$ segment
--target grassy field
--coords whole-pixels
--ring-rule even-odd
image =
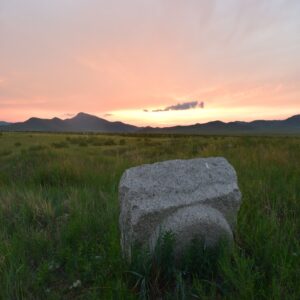
[[[148,299],[279,299],[300,299],[300,138],[273,137],[129,136],[20,133],[0,133],[0,299]],[[129,265],[122,260],[119,241],[118,220],[119,211],[118,200],[118,183],[123,171],[127,168],[146,163],[178,158],[208,157],[209,156],[225,156],[237,171],[243,202],[239,213],[235,247],[231,253],[222,250],[214,261],[196,257],[184,266],[174,269],[169,256],[163,254],[155,258],[141,258],[137,256],[134,263]]]

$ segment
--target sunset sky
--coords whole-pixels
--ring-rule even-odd
[[[117,120],[138,125],[167,125],[200,123],[218,119],[223,120],[281,119],[300,113],[300,0],[0,0],[0,121],[23,121],[32,116],[47,118],[57,117],[68,118],[81,111],[113,121]]]

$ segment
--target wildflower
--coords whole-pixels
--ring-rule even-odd
[[[73,283],[69,288],[70,289],[77,288],[81,287],[81,281],[79,280],[77,280],[74,282]]]
[[[52,271],[59,269],[60,267],[59,263],[53,262],[51,262],[48,267],[49,270]]]

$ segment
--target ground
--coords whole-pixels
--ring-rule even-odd
[[[158,297],[165,299],[300,299],[300,137],[232,137],[210,136],[141,136],[27,133],[0,133],[0,299],[144,299]],[[207,272],[203,260],[196,270],[178,268],[169,282],[161,269],[150,267],[151,276],[136,263],[130,265],[123,261],[120,249],[118,223],[119,208],[118,199],[118,185],[120,177],[125,169],[137,165],[170,159],[202,157],[223,156],[236,168],[243,201],[239,214],[234,247],[231,253],[224,252],[216,259],[213,272]],[[158,284],[153,276],[161,279]]]

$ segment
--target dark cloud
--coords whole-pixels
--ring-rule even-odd
[[[151,111],[153,112],[157,112],[170,111],[185,110],[194,109],[198,107],[204,108],[204,102],[192,101],[190,102],[180,103],[175,105],[166,107],[163,109],[157,109]],[[148,110],[143,110],[146,111]]]
[[[103,116],[105,117],[109,117],[114,115],[110,113],[107,113]]]

